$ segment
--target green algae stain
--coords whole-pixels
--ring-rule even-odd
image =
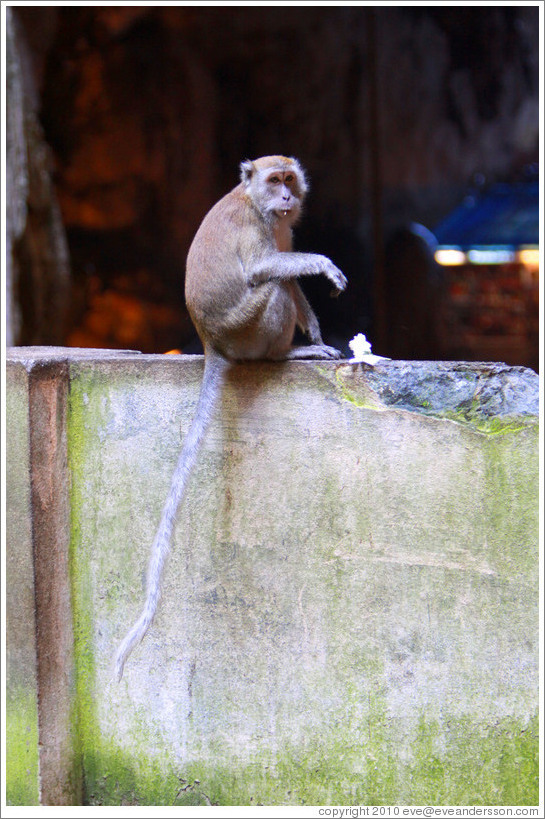
[[[430,722],[423,715],[410,741],[401,735],[403,727],[392,724],[381,697],[370,703],[368,718],[360,724],[343,721],[327,726],[322,737],[308,736],[296,746],[279,748],[275,754],[266,747],[257,749],[252,762],[242,761],[234,750],[218,752],[210,745],[208,752],[179,764],[168,758],[168,748],[151,750],[153,743],[134,711],[129,714],[139,752],[129,753],[105,738],[99,730],[94,697],[96,682],[93,631],[93,601],[90,577],[92,544],[84,544],[80,528],[86,476],[92,451],[87,437],[89,428],[97,429],[104,419],[100,416],[104,392],[99,382],[84,378],[72,381],[69,422],[69,459],[72,476],[72,524],[71,567],[74,599],[77,670],[78,710],[75,720],[80,738],[80,751],[84,772],[84,805],[198,806],[303,805],[367,804],[372,805],[423,804],[532,805],[537,803],[537,719],[525,726],[515,720],[498,721],[495,725],[481,724],[476,718],[444,717],[442,723]],[[380,668],[368,668],[369,677],[380,679]],[[349,698],[356,703],[359,693],[353,688]]]
[[[472,428],[478,432],[490,436],[515,434],[538,426],[538,419],[533,416],[487,416],[475,411],[469,411],[461,407],[458,411],[427,412],[426,415],[440,419],[453,421]]]
[[[86,471],[90,468],[88,457],[90,446],[88,435],[90,403],[95,385],[93,377],[72,379],[70,387],[68,422],[68,461],[71,478],[70,491],[71,524],[70,561],[74,625],[74,644],[76,664],[76,709],[72,719],[76,753],[81,766],[84,780],[86,776],[86,748],[99,741],[93,692],[95,683],[95,665],[93,649],[93,603],[89,577],[90,567],[88,549],[82,537],[81,526]]]
[[[35,695],[22,689],[8,692],[6,706],[6,804],[14,806],[30,806],[39,805],[38,772],[39,768],[38,751],[38,716]]]
[[[338,738],[328,743],[318,740],[306,743],[301,749],[287,748],[275,755],[257,755],[255,761],[243,764],[234,758],[231,765],[211,760],[191,762],[177,768],[148,759],[129,758],[113,747],[89,750],[87,754],[87,805],[249,806],[254,805],[395,805],[404,804],[467,805],[535,805],[538,800],[538,718],[523,728],[516,720],[500,720],[490,727],[467,717],[447,720],[442,724],[420,720],[407,760],[400,760],[395,731],[373,733],[376,725],[366,725],[350,739],[340,726]]]
[[[493,725],[483,724],[466,717],[456,720],[448,720],[440,725],[421,722],[415,747],[414,760],[410,768],[409,804],[422,804],[429,801],[442,805],[532,805],[538,803],[538,759],[539,745],[537,716],[524,726],[516,720],[508,718],[496,721]]]
[[[348,402],[357,408],[381,411],[388,409],[388,406],[381,400],[376,392],[364,381],[360,381],[354,380],[351,384],[343,369],[337,369],[335,375],[337,388],[340,393],[342,399]]]

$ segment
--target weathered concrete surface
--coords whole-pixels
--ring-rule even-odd
[[[9,480],[8,511],[8,529],[12,541],[7,549],[8,689],[11,738],[8,743],[7,800],[14,804],[66,805],[81,801],[81,780],[76,751],[74,655],[69,565],[70,520],[66,429],[68,378],[68,363],[43,358],[28,365],[9,367],[7,459]]]
[[[74,735],[77,731],[76,715],[73,623],[69,565],[70,527],[69,475],[67,466],[67,400],[69,383],[67,362],[39,361],[30,369],[28,382],[31,508],[36,625],[40,787],[40,803],[46,805],[71,805],[81,800],[81,784]]]
[[[536,804],[538,458],[535,373],[498,365],[387,362],[374,370],[345,362],[237,366],[211,429],[178,522],[174,547],[165,573],[162,603],[151,631],[129,659],[121,684],[113,679],[112,662],[117,645],[140,610],[149,550],[179,448],[195,407],[203,364],[199,357],[90,354],[71,357],[67,436],[72,524],[71,561],[77,671],[78,728],[84,772],[86,804]],[[435,394],[438,381],[447,386],[441,403]]]
[[[6,398],[5,409],[7,422],[6,485],[6,749],[6,796],[8,804],[23,805],[37,805],[39,801],[38,741],[38,713],[36,667],[36,642],[34,608],[34,585],[31,529],[28,421],[28,375],[22,368],[8,366],[6,373]]]

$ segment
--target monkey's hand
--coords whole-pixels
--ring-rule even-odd
[[[330,293],[332,297],[336,297],[345,290],[348,283],[346,278],[342,272],[328,259],[324,257],[328,264],[325,266],[324,273],[334,286],[334,290]]]

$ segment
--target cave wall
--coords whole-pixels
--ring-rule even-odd
[[[53,344],[62,342],[66,338],[70,275],[69,252],[62,218],[52,178],[53,156],[44,136],[38,114],[39,100],[36,84],[35,64],[19,20],[11,8],[6,8],[6,76],[8,92],[6,103],[6,336],[7,344]],[[44,31],[44,43],[48,37]]]
[[[173,347],[195,350],[193,329],[184,307],[182,281],[186,253],[193,234],[209,206],[236,183],[240,159],[275,152],[297,155],[309,171],[312,187],[304,221],[298,232],[298,247],[329,253],[350,278],[350,295],[332,307],[324,281],[304,283],[321,319],[326,339],[341,345],[357,331],[371,331],[377,306],[372,275],[378,252],[397,228],[415,220],[431,227],[458,203],[469,186],[512,176],[538,160],[538,9],[530,7],[376,7],[95,7],[17,8],[34,56],[43,128],[55,158],[55,185],[71,251],[72,289],[67,344],[131,348],[158,353]]]

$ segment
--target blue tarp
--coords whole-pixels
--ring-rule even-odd
[[[536,181],[516,184],[497,184],[480,196],[468,196],[464,202],[434,228],[433,232],[439,245],[451,247],[455,246],[467,251],[470,247],[496,246],[511,246],[515,248],[526,245],[539,245],[539,183]]]

